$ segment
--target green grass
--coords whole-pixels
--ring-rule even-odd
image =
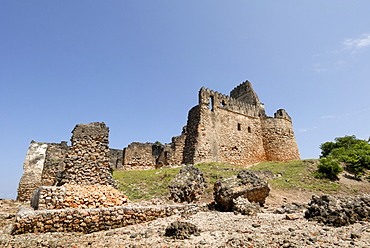
[[[336,181],[331,181],[327,179],[319,179],[314,177],[313,174],[317,169],[317,160],[300,160],[288,162],[262,162],[247,169],[252,170],[271,170],[277,177],[267,180],[272,188],[285,190],[294,189],[305,189],[314,193],[330,193],[338,191],[355,192],[355,190],[346,186],[341,185]],[[133,171],[114,171],[113,176],[119,183],[119,189],[125,193],[131,200],[162,198],[168,195],[168,184],[175,176],[179,172],[181,168],[166,168],[162,169]],[[245,168],[230,165],[222,163],[213,162],[194,165],[199,168],[203,173],[208,185],[207,194],[213,194],[213,185],[216,180],[226,178],[233,175],[237,175],[239,171]]]
[[[264,162],[251,167],[250,169],[257,170],[269,170],[273,172],[273,174],[279,176],[269,180],[270,185],[274,188],[281,189],[296,189],[301,188],[309,190],[315,192],[323,192],[328,193],[339,190],[339,182],[331,181],[327,179],[319,179],[314,177],[313,174],[317,169],[317,160],[296,160],[298,161],[282,162]]]
[[[122,171],[113,171],[113,178],[118,181],[119,190],[123,192],[132,200],[138,199],[142,199],[149,200],[147,199],[157,198],[165,196],[168,192],[167,186],[171,180],[177,174],[178,174],[181,168],[168,168],[164,169],[146,170]]]

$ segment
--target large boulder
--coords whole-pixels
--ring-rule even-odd
[[[250,202],[257,202],[262,206],[265,202],[265,200],[268,195],[270,190],[266,181],[263,180],[258,177],[251,171],[244,170],[239,172],[237,176],[230,177],[223,180],[219,180],[215,182],[214,187],[214,198],[217,205],[222,211],[233,211],[234,202],[233,200],[241,196],[245,198]]]
[[[305,214],[305,218],[319,222],[327,225],[338,226],[336,227],[352,224],[356,222],[361,220],[370,221],[370,197],[339,197],[328,195],[317,196],[313,194],[311,202],[309,202],[309,206]]]
[[[168,185],[170,192],[170,199],[176,202],[188,202],[188,203],[199,200],[199,199],[204,192],[207,186],[202,172],[197,168],[191,165],[185,165],[175,177]]]

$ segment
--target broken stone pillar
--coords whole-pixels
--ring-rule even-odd
[[[31,141],[23,166],[23,173],[22,177],[19,182],[17,200],[22,201],[30,201],[31,197],[34,190],[41,186],[41,182],[42,172],[44,167],[44,163],[48,146],[48,145],[44,143],[40,143],[33,141]]]
[[[108,138],[109,128],[103,123],[96,122],[88,124],[79,124],[73,129],[71,141],[72,145],[65,159],[65,170],[62,176],[61,185],[66,183],[77,184],[92,185],[96,184],[116,186],[111,174],[109,162],[109,149],[108,145],[109,143]]]

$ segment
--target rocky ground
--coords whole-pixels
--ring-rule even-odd
[[[19,203],[9,200],[1,200],[1,220],[0,247],[370,247],[370,223],[364,221],[342,227],[332,227],[323,225],[313,221],[309,221],[304,218],[303,209],[291,213],[285,211],[278,206],[268,202],[262,212],[253,217],[227,212],[210,211],[198,213],[194,215],[186,216],[175,215],[167,218],[158,219],[151,222],[100,232],[88,234],[76,233],[45,233],[25,234],[12,236],[4,233],[13,215],[19,207]],[[191,235],[188,239],[180,240],[165,236],[166,228],[175,221],[180,221],[192,223],[199,229],[199,234]],[[165,204],[161,201],[153,201],[138,203],[129,203],[134,205],[143,204]],[[289,200],[286,205],[290,204]]]
[[[79,233],[38,233],[17,235],[13,236],[6,233],[15,214],[22,207],[28,207],[12,200],[0,200],[0,247],[370,247],[370,223],[366,221],[360,221],[347,226],[337,227],[327,226],[304,218],[305,205],[310,201],[312,193],[305,190],[281,190],[271,189],[269,196],[267,197],[263,213],[259,213],[255,216],[249,216],[212,210],[204,212],[199,212],[194,215],[176,215],[144,223],[111,230],[87,234]],[[166,228],[176,221],[187,222],[195,225],[197,231],[186,239],[176,239],[166,236]],[[362,194],[369,196],[370,190],[370,183],[354,181],[347,177],[343,177],[340,179],[348,184],[356,184]],[[170,203],[163,200],[154,200],[147,202],[130,202],[131,205],[157,205]],[[202,201],[208,201],[211,197],[206,197]],[[294,210],[294,206],[299,206]]]

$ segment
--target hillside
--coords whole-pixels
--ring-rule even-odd
[[[370,182],[365,180],[359,181],[355,180],[348,172],[341,172],[339,181],[331,181],[327,179],[319,179],[314,177],[312,173],[316,172],[318,160],[300,160],[288,162],[265,162],[254,165],[248,168],[248,170],[270,170],[275,177],[267,179],[271,189],[270,195],[267,199],[266,204],[280,204],[286,202],[308,202],[313,194],[352,195],[363,193],[370,193]],[[136,201],[158,198],[165,200],[168,193],[167,186],[170,181],[179,171],[181,167],[141,171],[116,171],[112,174],[119,183],[119,189],[125,193],[131,200]],[[216,180],[235,175],[244,168],[221,163],[206,163],[194,165],[202,171],[208,183],[208,189],[202,201],[212,201],[213,185]]]

